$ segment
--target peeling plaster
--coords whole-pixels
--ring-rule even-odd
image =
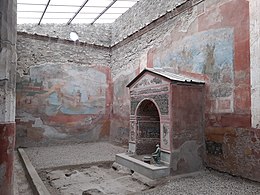
[[[174,171],[177,171],[178,167],[178,162],[179,164],[180,160],[184,159],[185,163],[188,164],[189,168],[189,170],[186,170],[187,172],[199,170],[202,166],[202,159],[201,159],[198,151],[202,146],[197,144],[197,142],[195,141],[186,141],[179,149],[174,151],[172,154],[172,167]]]
[[[140,72],[147,67],[147,54],[148,50],[146,51],[142,54],[140,56],[140,66],[139,64],[140,71],[138,72]]]
[[[132,78],[128,81],[131,82],[129,81],[135,77],[134,70],[135,72],[135,67],[132,65],[128,65],[126,69],[119,74],[115,75],[113,75],[113,82],[114,82],[118,79],[123,76],[124,77],[130,75],[131,75]]]
[[[13,143],[14,137],[10,137],[9,135],[8,140],[9,144],[12,144]]]
[[[260,105],[259,107],[260,101],[260,54],[259,56],[260,50],[260,19],[260,11],[259,13],[260,5],[260,1],[258,0],[251,0],[249,1],[250,5],[250,56],[251,54],[250,59],[251,65],[250,63],[251,77],[251,105],[252,123],[252,127],[260,129]]]
[[[216,12],[212,12],[208,13],[208,22],[209,24],[213,24],[222,22],[223,18],[223,15],[222,17],[219,7],[218,9],[217,7]]]
[[[189,29],[192,24],[196,21],[197,17],[197,10],[193,9],[195,10],[190,11],[192,12],[187,12],[187,14],[185,16],[181,18],[182,24],[181,23],[180,28],[179,32],[188,32]]]
[[[0,184],[2,184],[3,183],[6,171],[6,164],[4,163],[2,164],[0,164]]]
[[[35,121],[35,117],[34,117],[30,114],[26,112],[21,112],[17,111],[17,116],[20,116],[15,119],[17,119],[21,121],[22,122],[24,122]]]
[[[24,112],[20,112],[19,114],[19,118],[16,119],[18,119],[22,122],[27,122],[31,121],[33,122],[32,127],[37,128],[42,128],[44,130],[43,135],[47,137],[54,138],[63,138],[67,137],[67,135],[63,133],[58,132],[56,129],[47,125],[44,125],[44,124],[41,118],[37,118],[32,116],[31,114]]]
[[[60,133],[54,128],[47,125],[44,125],[42,120],[40,119],[42,118],[35,118],[34,125],[33,123],[32,127],[36,127],[44,129],[44,131],[43,135],[50,138],[62,138],[66,137],[66,134]]]

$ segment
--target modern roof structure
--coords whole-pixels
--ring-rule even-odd
[[[42,23],[62,23],[66,24],[77,23],[87,23],[91,24],[96,23],[110,23],[114,22],[117,18],[125,12],[137,2],[140,0],[71,0],[32,0],[17,0],[17,24],[30,23],[35,23],[40,25]]]

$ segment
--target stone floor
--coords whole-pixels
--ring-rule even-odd
[[[143,183],[137,180],[132,174],[130,170],[126,171],[121,171],[115,170],[111,168],[111,164],[104,164],[100,163],[86,168],[79,167],[69,168],[71,169],[49,170],[44,173],[46,174],[40,174],[45,181],[45,185],[49,190],[52,194],[59,195],[67,195],[76,194],[81,195],[84,191],[87,194],[98,194],[102,195],[111,194],[118,194],[122,195],[126,194],[130,194],[148,189],[149,187]]]
[[[237,177],[233,177],[227,174],[206,170],[196,174],[192,174],[186,177],[170,177],[166,179],[159,185],[152,189],[136,193],[134,194],[161,195],[173,194],[180,195],[201,195],[205,194],[210,195],[227,195],[231,194],[240,195],[256,195],[260,194],[260,183],[248,181]],[[115,161],[115,154],[125,152],[127,148],[118,147],[106,142],[101,142],[99,143],[93,143],[69,145],[47,147],[31,148],[26,148],[25,150],[36,170],[42,170],[50,168],[61,167],[55,170],[57,170],[72,166],[86,164],[95,164],[99,162]],[[29,195],[32,193],[25,178],[25,175],[16,155],[15,168],[16,194]],[[113,194],[129,194],[128,193],[119,192]]]

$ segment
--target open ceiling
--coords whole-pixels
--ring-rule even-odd
[[[85,23],[89,24],[98,23],[110,23],[114,22],[117,18],[125,12],[137,2],[140,0],[17,0],[17,24],[32,23],[38,24],[47,23],[62,23],[66,24],[77,23]]]

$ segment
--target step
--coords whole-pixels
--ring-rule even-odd
[[[120,153],[122,154],[116,154],[116,162],[134,171],[147,177],[151,179],[156,179],[168,176],[170,175],[170,168],[167,166],[163,165],[159,165],[149,164],[137,159],[132,157],[125,153]]]

